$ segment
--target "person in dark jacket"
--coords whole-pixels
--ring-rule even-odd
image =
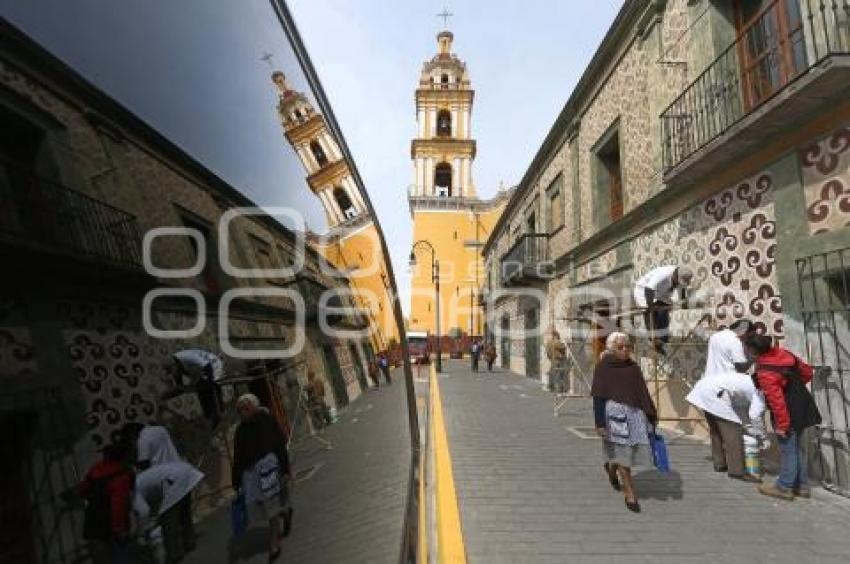
[[[634,512],[641,512],[632,476],[632,469],[636,466],[652,466],[652,457],[649,440],[650,427],[657,423],[657,413],[640,368],[631,358],[631,345],[627,334],[614,332],[606,338],[606,350],[595,367],[591,392],[593,403],[596,431],[604,439],[605,471],[614,490],[624,489],[626,508]]]
[[[81,483],[77,487],[77,494],[88,501],[84,525],[84,537],[88,541],[93,561],[97,564],[123,561],[127,554],[130,531],[130,514],[135,476],[127,462],[128,447],[126,443],[118,442],[106,446],[102,451],[102,458],[89,469]]]
[[[389,359],[385,351],[378,354],[378,364],[381,371],[388,385],[392,384],[390,373]]]
[[[753,333],[746,336],[744,343],[747,351],[756,361],[755,376],[758,386],[764,394],[773,418],[773,424],[780,450],[780,472],[775,484],[764,483],[758,488],[761,494],[776,498],[790,501],[797,497],[808,498],[812,496],[808,481],[807,465],[803,449],[802,433],[806,428],[819,422],[806,417],[806,413],[789,409],[796,401],[788,395],[793,386],[802,401],[813,401],[805,387],[813,378],[813,368],[782,347],[774,346],[772,337]],[[799,378],[799,381],[791,383],[793,378]]]
[[[291,482],[291,474],[285,437],[278,423],[266,408],[261,407],[258,398],[252,394],[246,394],[237,399],[237,411],[241,421],[235,432],[232,474],[232,487],[246,496],[246,505],[250,520],[268,520],[271,531],[269,560],[274,561],[280,554],[280,542],[291,526],[292,507],[285,507],[286,487],[281,478]],[[268,454],[275,454],[281,484],[279,495],[263,498],[252,493],[257,489],[253,482],[259,466],[268,459]]]

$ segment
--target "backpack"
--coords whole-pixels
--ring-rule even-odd
[[[782,366],[763,364],[756,364],[756,370],[763,369],[778,373],[786,379],[786,385],[784,389],[785,402],[789,413],[792,429],[798,433],[807,428],[818,425],[823,421],[815,401],[802,379],[802,374],[807,371],[810,375],[812,367],[803,362],[795,355],[795,362],[793,366]]]
[[[87,540],[109,540],[113,535],[111,513],[111,500],[108,489],[109,484],[115,479],[127,474],[129,470],[122,469],[98,478],[90,478],[88,491],[85,497],[86,501],[84,516],[83,537]]]

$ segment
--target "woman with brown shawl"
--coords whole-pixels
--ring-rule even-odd
[[[624,489],[626,507],[633,512],[641,512],[632,478],[631,469],[635,466],[651,466],[651,453],[649,441],[650,424],[654,425],[657,420],[656,410],[639,367],[630,357],[631,346],[627,334],[615,332],[607,336],[605,352],[595,367],[591,392],[593,399],[596,431],[603,438],[606,460],[604,466],[611,485],[617,490]]]

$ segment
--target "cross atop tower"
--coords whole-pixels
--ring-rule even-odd
[[[444,26],[447,30],[448,26],[448,19],[453,16],[453,13],[449,12],[447,8],[444,8],[443,12],[437,14],[436,17],[438,17],[443,18],[444,22]]]

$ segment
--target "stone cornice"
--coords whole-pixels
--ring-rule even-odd
[[[474,100],[474,90],[470,89],[440,89],[420,88],[415,91],[415,99],[417,106],[424,103],[442,104],[459,103],[466,103],[471,105]]]
[[[320,131],[326,127],[323,117],[319,114],[314,114],[309,119],[287,131],[285,134],[288,141],[294,145],[298,145],[307,141],[315,137]]]
[[[454,156],[466,156],[474,159],[476,155],[476,140],[462,140],[450,138],[433,138],[431,139],[414,139],[411,144],[411,158],[416,158],[420,156],[442,156],[450,154]]]
[[[348,166],[345,160],[338,160],[324,166],[318,171],[306,178],[311,189],[314,193],[326,186],[335,184],[350,173]]]

